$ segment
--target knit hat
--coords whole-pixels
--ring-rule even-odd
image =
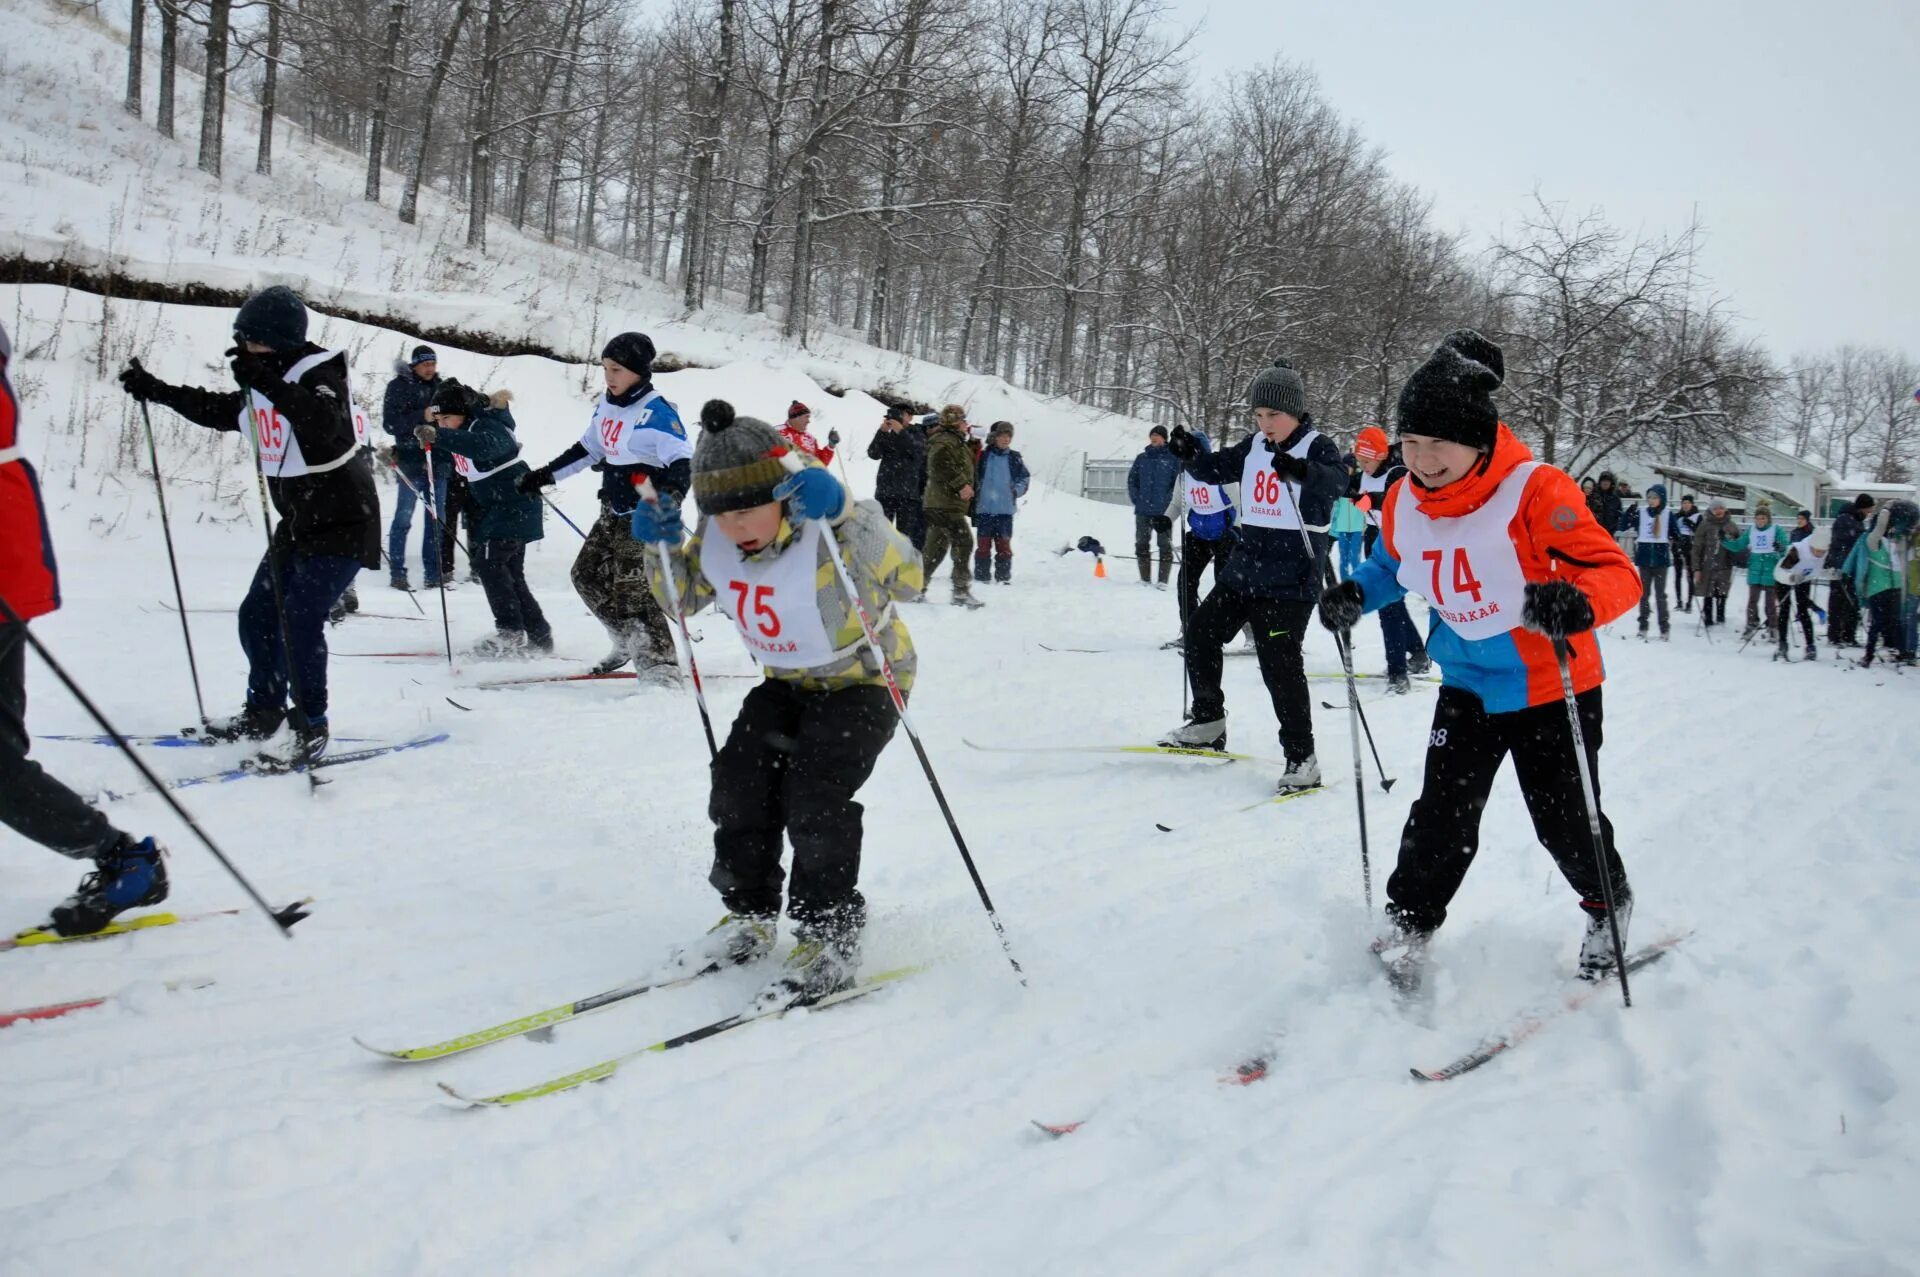
[[[1851,507],[1858,513],[1874,507],[1875,501],[1871,494],[1861,493],[1856,496]]]
[[[1771,518],[1772,512],[1771,502],[1763,497],[1756,502],[1753,513],[1756,517],[1761,515],[1765,515]]]
[[[989,438],[1005,437],[1012,438],[1015,433],[1013,423],[1003,420],[994,422],[989,432]]]
[[[1247,398],[1252,407],[1278,410],[1298,419],[1307,415],[1306,394],[1303,381],[1289,360],[1279,358],[1254,376],[1248,385]]]
[[[602,358],[613,362],[642,377],[650,377],[656,353],[655,345],[645,333],[631,331],[618,334],[607,343],[602,353]]]
[[[237,341],[250,341],[266,345],[277,351],[295,351],[305,345],[308,326],[307,310],[298,296],[285,286],[275,285],[256,293],[245,301],[235,315],[234,334]]]
[[[964,427],[966,423],[966,411],[964,407],[958,404],[950,404],[941,409],[939,416],[939,425],[957,429]]]
[[[413,367],[426,362],[437,362],[437,354],[432,347],[425,345],[420,345],[413,350],[408,360],[409,367]]]
[[[486,408],[489,402],[486,396],[452,378],[448,378],[441,381],[432,398],[431,405],[435,413],[470,418]]]
[[[1169,437],[1169,432],[1162,426],[1156,425],[1150,428],[1149,435],[1149,439],[1157,438],[1165,442]]]
[[[1490,395],[1503,384],[1504,362],[1500,348],[1473,330],[1463,329],[1449,334],[1404,385],[1396,407],[1396,430],[1402,435],[1412,433],[1456,442],[1489,451],[1496,441],[1499,417]]]
[[[1370,426],[1361,430],[1356,437],[1354,452],[1359,459],[1373,459],[1385,457],[1389,451],[1389,441],[1385,431],[1376,426]]]
[[[797,417],[811,414],[811,409],[801,401],[795,400],[790,403],[786,416],[789,421]]]
[[[737,417],[733,406],[725,400],[711,399],[703,406],[700,416],[702,432],[694,450],[692,465],[694,499],[701,513],[712,514],[741,510],[774,502],[773,489],[787,477],[779,457],[786,449],[786,443],[771,425],[753,417]]]

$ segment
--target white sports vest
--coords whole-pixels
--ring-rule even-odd
[[[701,546],[701,572],[714,589],[718,608],[733,620],[748,649],[762,664],[778,668],[801,669],[831,664],[858,649],[859,643],[837,650],[819,612],[816,584],[822,530],[818,520],[808,520],[791,545],[774,559],[759,562],[746,557],[732,541],[709,525]]]
[[[457,453],[452,454],[456,471],[470,483],[486,479],[506,469],[520,460],[521,452],[517,445],[514,452],[506,461],[489,469],[480,470],[470,458]]]
[[[1217,515],[1231,510],[1232,506],[1223,487],[1219,485],[1204,483],[1189,473],[1184,473],[1186,502],[1189,512],[1198,515]]]
[[[1638,540],[1642,542],[1666,543],[1670,539],[1672,519],[1670,511],[1664,506],[1658,511],[1659,523],[1657,532],[1654,525],[1655,513],[1643,504],[1639,513]]]
[[[1798,551],[1794,556],[1795,561],[1790,568],[1784,560],[1775,566],[1774,573],[1776,582],[1783,585],[1796,585],[1811,583],[1824,566],[1824,552],[1813,546],[1810,538],[1792,544],[1788,548],[1789,552]]]
[[[1428,599],[1434,612],[1465,640],[1494,638],[1520,626],[1527,582],[1509,530],[1532,474],[1541,463],[1529,462],[1516,467],[1485,504],[1468,515],[1434,519],[1421,512],[1411,484],[1400,485],[1395,498],[1394,547],[1400,557],[1397,579],[1403,587]]]
[[[682,436],[656,429],[650,430],[644,428],[653,415],[655,402],[664,400],[656,389],[629,406],[612,405],[603,395],[595,406],[591,424],[579,441],[594,460],[604,460],[616,466],[641,465],[663,468],[684,457],[692,457],[691,443]]]
[[[1362,471],[1359,476],[1359,483],[1362,494],[1372,498],[1365,513],[1366,520],[1372,525],[1379,526],[1385,493],[1389,485],[1389,472],[1393,468],[1384,462],[1377,473],[1370,474]]]
[[[1785,552],[1785,539],[1778,524],[1771,524],[1766,528],[1753,527],[1749,529],[1749,550],[1751,554],[1762,555]]]
[[[291,428],[272,403],[257,391],[250,390],[239,415],[240,429],[257,442],[267,478],[286,479],[329,472],[348,464],[356,454],[356,448],[350,447],[334,460],[318,464],[308,464]],[[321,351],[300,360],[287,371],[283,379],[288,384],[297,384],[305,373],[337,356],[338,352]],[[363,441],[364,423],[349,397],[347,408],[355,424],[356,443]]]
[[[1240,522],[1246,526],[1296,530],[1302,527],[1298,503],[1299,491],[1296,486],[1281,479],[1272,467],[1273,449],[1264,437],[1256,437],[1249,448],[1244,464],[1241,485],[1243,508]],[[1313,442],[1320,437],[1316,430],[1307,430],[1297,444],[1287,450],[1287,455],[1304,460]],[[1325,533],[1330,525],[1306,525],[1308,531]]]

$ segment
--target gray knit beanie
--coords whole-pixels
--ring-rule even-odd
[[[692,466],[694,499],[701,513],[713,514],[746,509],[774,502],[773,489],[787,477],[779,458],[787,443],[770,424],[752,417],[737,417],[731,403],[715,398],[704,405],[700,414],[702,433],[695,446]]]
[[[1306,394],[1303,380],[1288,360],[1281,357],[1255,375],[1249,384],[1247,398],[1252,407],[1278,410],[1298,419],[1306,417]]]

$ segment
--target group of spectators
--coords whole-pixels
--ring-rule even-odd
[[[1027,493],[1031,475],[1020,453],[1013,448],[1014,425],[998,420],[981,437],[969,421],[964,406],[951,403],[937,413],[918,417],[905,405],[888,407],[868,450],[869,458],[879,463],[874,493],[891,523],[921,550],[928,582],[950,555],[952,562],[952,604],[965,607],[982,606],[971,590],[974,582],[1011,585],[1014,524],[1019,502]],[[970,570],[966,547],[972,545]]]

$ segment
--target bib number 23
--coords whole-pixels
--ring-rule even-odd
[[[1476,578],[1464,547],[1456,547],[1452,552],[1453,563],[1451,587],[1455,594],[1468,596],[1476,605],[1482,601],[1482,582]],[[1431,566],[1432,593],[1431,598],[1436,605],[1447,606],[1447,601],[1442,586],[1442,572],[1446,551],[1437,549],[1423,551],[1420,557]]]
[[[778,638],[783,627],[773,604],[774,587],[769,585],[752,586],[736,579],[728,584],[735,597],[735,616],[743,632],[748,627],[750,619],[761,636],[768,639]]]

